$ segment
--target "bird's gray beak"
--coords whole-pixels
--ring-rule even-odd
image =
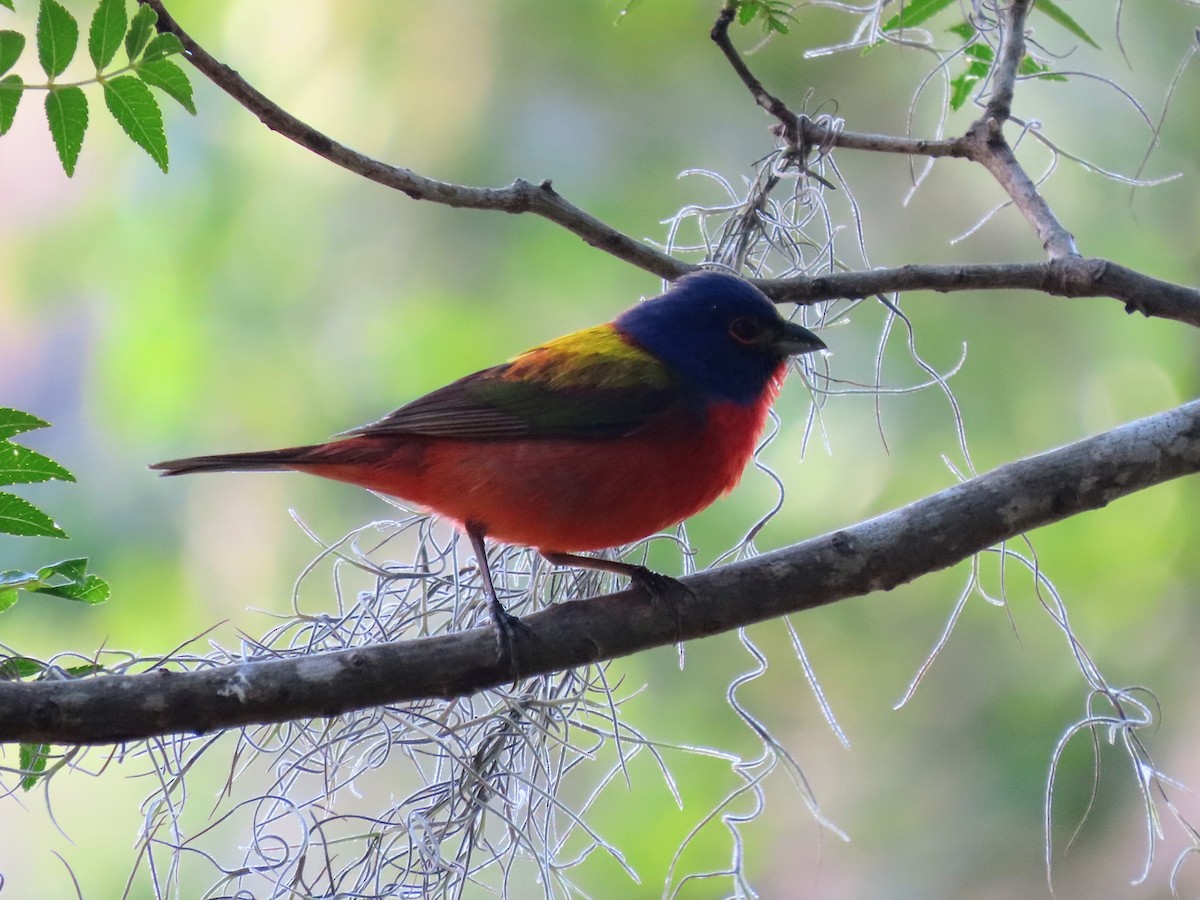
[[[804,354],[827,349],[826,344],[812,332],[805,328],[792,322],[784,321],[782,325],[782,329],[775,342],[775,346],[782,355],[790,356]]]

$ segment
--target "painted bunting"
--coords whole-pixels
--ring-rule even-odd
[[[326,443],[275,450],[201,456],[158,463],[151,467],[167,475],[209,471],[294,470],[354,484],[416,504],[454,520],[470,536],[503,649],[511,652],[515,619],[499,603],[487,564],[485,538],[535,548],[552,564],[591,568],[626,575],[656,594],[669,580],[639,565],[577,555],[639,540],[699,512],[735,486],[752,455],[782,381],[788,357],[826,348],[811,331],[783,319],[765,295],[740,277],[703,270],[681,278],[663,295],[639,303],[610,322],[554,339],[499,365],[467,376],[415,400],[383,418]]]

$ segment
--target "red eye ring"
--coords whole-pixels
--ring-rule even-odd
[[[754,319],[746,317],[740,317],[735,319],[730,323],[728,332],[733,339],[743,344],[751,344],[759,337],[761,329],[758,323]]]

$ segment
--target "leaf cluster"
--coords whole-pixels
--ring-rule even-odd
[[[958,110],[965,104],[976,86],[987,78],[995,59],[993,47],[977,39],[980,33],[972,22],[963,21],[949,28],[949,32],[958,35],[965,43],[961,54],[966,63],[966,68],[952,79],[949,105],[952,110]],[[956,4],[956,0],[910,0],[880,28],[881,34],[898,35],[901,31],[922,25],[946,8]],[[1051,0],[1037,0],[1032,10],[1041,13],[1092,47],[1099,50],[1099,45],[1074,19]],[[1044,80],[1067,81],[1066,76],[1054,72],[1047,65],[1026,54],[1018,69],[1019,76],[1040,78]],[[885,42],[879,40],[868,49],[880,46]]]
[[[86,558],[74,558],[47,565],[34,572],[16,570],[0,571],[0,613],[16,604],[20,591],[50,595],[90,604],[105,602],[111,593],[108,584],[96,575],[88,573]],[[54,480],[71,482],[75,480],[70,472],[52,459],[9,440],[17,435],[48,426],[45,422],[27,413],[7,408],[0,408],[0,485],[29,484]],[[65,538],[69,536],[47,514],[21,497],[0,491],[0,532],[20,536],[35,536]]]
[[[151,87],[165,93],[194,115],[193,88],[185,71],[168,57],[184,52],[178,37],[169,33],[156,34],[157,13],[148,6],[140,6],[132,17],[128,17],[127,0],[100,0],[93,14],[87,36],[87,50],[95,70],[94,77],[69,84],[58,81],[73,60],[79,45],[80,27],[74,16],[57,0],[40,0],[35,36],[38,61],[48,80],[43,84],[27,84],[19,74],[7,74],[20,59],[27,43],[25,35],[13,30],[0,30],[0,136],[10,130],[22,97],[31,90],[46,90],[45,113],[58,155],[68,177],[74,173],[89,121],[89,106],[84,86],[100,84],[106,107],[129,138],[145,150],[165,173],[168,169],[169,158],[162,111]],[[113,63],[123,46],[127,62],[122,66]],[[12,10],[14,0],[0,0],[0,4]]]
[[[731,8],[736,12],[737,20],[745,27],[758,19],[765,33],[789,34],[790,29],[789,23],[798,21],[792,11],[795,5],[784,0],[726,0],[726,10]],[[621,12],[622,17],[628,15],[642,0],[628,0]]]
[[[0,613],[15,605],[20,591],[49,595],[90,604],[104,603],[110,596],[110,587],[102,578],[87,572],[87,558],[74,558],[43,566],[33,573],[18,570],[0,571]],[[52,480],[75,482],[74,475],[54,460],[9,440],[19,434],[49,426],[45,421],[19,410],[0,407],[0,485],[39,483]],[[64,538],[68,536],[49,516],[29,502],[7,492],[0,492],[0,532],[21,536],[40,536]],[[51,753],[50,745],[42,743],[22,743],[19,747],[19,766],[25,774],[20,783],[22,789],[28,791],[44,776]],[[24,657],[10,657],[0,661],[0,681],[44,676],[49,672],[46,664]],[[87,664],[67,669],[65,674],[71,678],[94,673],[99,666]]]
[[[765,34],[774,32],[786,35],[790,29],[789,22],[797,22],[792,12],[792,5],[782,0],[737,0],[737,15],[739,23],[744,26],[758,20]]]

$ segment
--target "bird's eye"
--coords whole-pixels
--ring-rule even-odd
[[[729,331],[730,336],[740,343],[747,344],[754,342],[760,333],[760,326],[756,321],[750,318],[740,317],[730,322]]]

